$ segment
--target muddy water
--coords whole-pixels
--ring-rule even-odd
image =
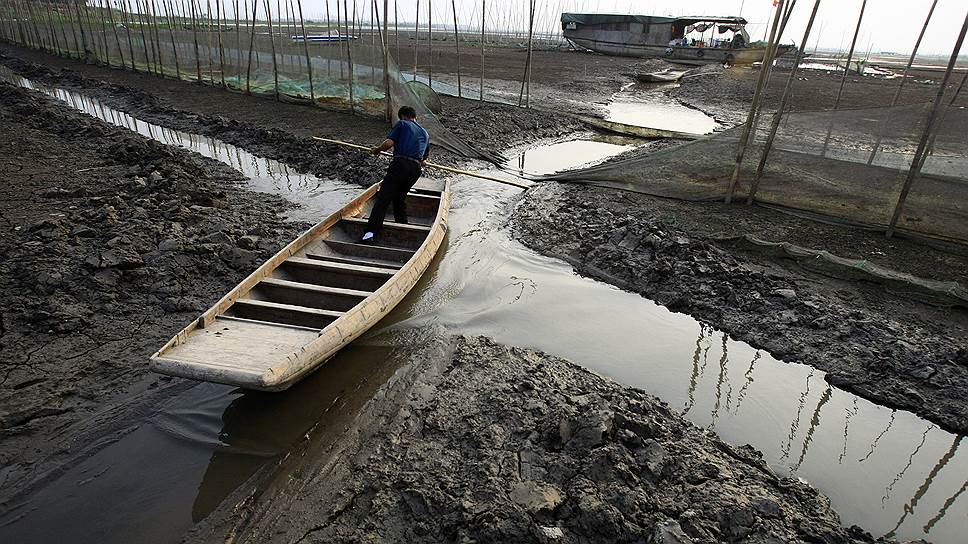
[[[174,542],[243,483],[271,469],[285,454],[298,450],[307,435],[335,438],[364,402],[412,356],[415,339],[425,343],[427,334],[486,334],[501,342],[544,350],[653,393],[680,410],[696,424],[714,430],[730,443],[754,445],[778,472],[803,477],[829,495],[846,524],[858,524],[878,535],[892,534],[900,538],[927,538],[936,542],[961,542],[968,503],[964,496],[968,457],[958,438],[909,413],[887,409],[826,385],[822,372],[800,365],[786,364],[680,314],[675,314],[641,297],[576,275],[568,264],[536,254],[512,239],[505,225],[518,190],[466,178],[456,179],[447,246],[412,294],[385,321],[292,390],[279,395],[246,393],[220,385],[198,384],[133,424],[128,434],[83,461],[0,518],[0,541],[39,542],[70,538],[80,542]],[[318,217],[360,190],[321,180],[290,186],[270,176],[251,183],[302,202],[304,217]],[[536,170],[577,166],[587,158],[573,149],[553,163],[529,163]],[[75,105],[97,115],[103,107],[75,94]],[[231,160],[205,143],[200,149],[225,162]],[[131,119],[108,115],[106,120],[131,127]],[[152,130],[149,136],[164,141],[165,135]],[[187,141],[208,141],[189,135]]]
[[[713,132],[719,125],[713,118],[698,110],[687,107],[669,96],[662,88],[641,86],[630,86],[615,94],[606,106],[606,120],[637,126],[697,134],[707,134]],[[661,87],[672,87],[666,84]]]

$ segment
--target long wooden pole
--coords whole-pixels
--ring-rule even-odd
[[[792,70],[788,78],[775,115],[773,119],[771,129],[766,141],[747,199],[746,204],[752,204],[756,192],[761,179],[776,135],[794,82],[796,78],[803,52],[805,51],[821,0],[816,0],[802,40],[800,49],[797,51]]]
[[[381,38],[381,44],[383,48],[383,65],[384,87],[386,102],[386,119],[388,123],[393,121],[391,84],[390,75],[390,59],[389,36],[389,0],[384,0],[383,5],[383,16]]]
[[[841,79],[833,110],[837,111],[839,108],[846,82],[850,69],[850,65],[852,61],[863,20],[866,7],[867,0],[863,0],[862,4],[849,50],[844,70]],[[825,157],[828,147],[832,132],[832,120],[828,125],[825,140],[821,152],[821,157]]]
[[[750,133],[763,90],[766,74],[772,65],[772,60],[770,53],[773,49],[773,45],[778,38],[777,33],[781,20],[784,0],[779,0],[769,37],[766,56],[763,60],[749,113],[740,139],[733,171],[725,199],[726,204],[731,203],[735,191],[746,150],[750,139],[756,137]]]
[[[133,47],[133,40],[130,28],[131,24],[131,20],[127,11],[124,0],[118,0],[119,8],[121,12],[120,17],[124,25],[127,38],[129,53],[129,59],[132,71],[137,71],[135,55]]]
[[[297,0],[297,4],[300,27],[303,38],[308,74],[310,90],[310,97],[312,102],[315,103],[315,97],[313,75],[312,62],[309,50],[309,42],[305,27],[301,0]]]
[[[414,58],[413,77],[413,81],[416,81],[417,77],[418,67],[418,51],[419,31],[420,9],[420,0],[417,0],[416,5],[416,17],[414,37]]]
[[[194,51],[196,63],[196,82],[200,84],[202,83],[202,77],[200,60],[200,53],[197,33],[198,19],[196,16],[195,0],[189,0],[189,5],[191,16]]]
[[[163,0],[162,4],[164,8],[169,29],[170,39],[173,51],[173,56],[176,74],[176,79],[181,80],[180,67],[177,45],[174,30],[175,24],[170,2]]]
[[[349,0],[344,0],[344,24],[347,30],[347,36],[346,47],[348,67],[349,85],[349,96],[351,113],[355,113],[354,78],[354,68],[352,59],[351,46],[352,35],[349,30],[350,29],[349,8]],[[354,20],[355,18],[355,11],[354,13]]]
[[[433,41],[432,18],[432,0],[427,0],[428,8],[428,86],[432,88],[433,62]]]
[[[250,38],[246,76],[245,91],[247,95],[251,95],[251,90],[250,86],[253,55],[254,50],[255,32],[258,0],[253,0],[252,20],[250,34]],[[248,4],[248,0],[243,0],[246,4],[246,11]]]
[[[458,97],[462,97],[461,68],[460,40],[458,26],[458,18],[456,10],[456,0],[451,0],[453,16],[455,44],[456,49],[457,61]]]
[[[891,107],[896,106],[898,102],[912,66],[916,58],[919,48],[933,15],[938,0],[934,0],[929,10],[921,30],[905,68],[891,103]],[[871,153],[867,162],[868,166],[872,164],[882,142],[884,126],[886,123],[886,119],[879,123],[878,134]]]
[[[273,29],[271,11],[271,5],[268,0],[265,0],[265,4],[267,16],[268,33],[270,40],[273,65],[274,87],[275,98],[278,102],[280,98],[278,79],[278,68],[276,56],[275,39]]]
[[[524,106],[524,98],[525,92],[530,76],[533,47],[533,37],[535,6],[535,0],[531,0],[530,3],[529,29],[528,36],[527,53],[524,73],[522,79],[518,107]],[[529,107],[530,99],[530,91],[528,88],[528,96],[527,107]]]
[[[157,46],[156,50],[157,52],[158,64],[160,68],[160,74],[163,78],[165,75],[165,64],[162,55],[162,42],[160,26],[158,19],[156,1],[157,0],[151,0],[151,8],[150,6],[152,20],[153,22],[152,27],[154,30]]]
[[[426,166],[453,173],[470,176],[491,181],[524,189],[530,188],[530,186],[522,183],[511,180],[507,180],[442,165],[427,161]],[[369,152],[372,148],[344,141],[313,136],[313,139],[324,142]],[[385,156],[392,157],[392,153],[382,151],[381,155]]]
[[[966,17],[954,47],[944,76],[940,85],[930,113],[928,117],[926,126],[915,154],[910,168],[899,195],[886,235],[890,238],[894,232],[905,202],[913,182],[919,175],[924,162],[925,153],[931,136],[936,127],[947,86],[955,67],[968,29],[968,13]]]
[[[222,21],[224,14],[222,4],[222,0],[216,0],[216,13],[217,35],[217,39],[219,54],[220,78],[222,88],[226,88],[225,73],[225,63],[223,43],[222,32]]]
[[[482,0],[481,25],[481,38],[480,42],[481,52],[481,68],[479,101],[484,102],[484,91],[485,69],[485,29],[486,7],[486,0]]]

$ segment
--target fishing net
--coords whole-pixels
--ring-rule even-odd
[[[753,201],[763,204],[793,210],[841,223],[878,228],[887,228],[927,122],[930,103],[886,108],[789,113],[784,114],[765,164]],[[555,174],[545,179],[582,183],[686,200],[723,200],[728,192],[743,126],[653,153],[645,151],[594,167]],[[963,107],[947,108],[933,138],[920,175],[914,179],[897,224],[898,230],[938,238],[968,243],[968,140],[963,133],[968,113]],[[773,119],[772,114],[761,115],[741,168],[734,198],[745,200],[749,194]]]
[[[387,90],[392,117],[401,105],[412,105],[437,146],[461,155],[496,162],[501,159],[475,150],[446,130],[431,110],[415,94],[391,58],[384,78],[384,49],[380,29],[352,24],[308,26],[284,7],[286,3],[242,2],[238,14],[222,11],[230,3],[168,0],[105,0],[100,2],[0,0],[0,39],[64,55],[99,62],[120,68],[223,87],[240,92],[285,100],[310,103],[318,107],[378,117],[387,116]],[[267,16],[266,5],[273,9]]]

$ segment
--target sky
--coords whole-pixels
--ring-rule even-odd
[[[557,28],[561,11],[592,13],[633,13],[645,15],[741,15],[749,21],[748,31],[754,40],[764,38],[765,22],[770,18],[773,0],[537,0],[537,26],[548,29]],[[869,0],[856,49],[861,51],[910,53],[933,0]],[[818,46],[827,49],[848,48],[863,0],[821,0],[816,22],[808,44],[808,52]],[[950,55],[956,38],[968,12],[968,0],[939,0],[932,20],[920,49],[924,54]],[[529,0],[486,0],[488,28],[504,28],[510,19],[516,27],[526,26],[526,10]],[[815,0],[798,0],[795,11],[783,40],[787,43],[800,43]],[[450,25],[453,19],[450,0],[420,0],[421,26],[426,24],[428,4],[432,6],[434,23],[445,22]],[[459,24],[479,28],[482,0],[455,0]],[[391,15],[396,2],[399,20],[413,22],[418,0],[389,0]],[[325,19],[326,0],[301,0],[306,18]],[[357,0],[357,8],[369,17],[370,0]],[[338,0],[329,0],[332,13]],[[382,10],[383,0],[376,0],[378,9]]]

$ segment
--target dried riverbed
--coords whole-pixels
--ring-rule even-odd
[[[537,487],[547,484],[558,489],[562,504],[568,507],[560,511],[555,507],[551,513],[537,511],[529,512],[527,507],[496,494],[499,489],[503,493],[510,490],[521,481],[520,471],[503,470],[498,462],[496,475],[489,472],[490,461],[487,460],[490,451],[520,451],[519,445],[532,443],[536,453],[559,459],[562,466],[586,469],[580,464],[585,461],[568,457],[569,452],[557,444],[542,430],[537,437],[522,437],[523,432],[508,433],[506,448],[480,431],[489,428],[487,419],[502,416],[506,406],[517,406],[518,398],[531,399],[537,394],[548,407],[567,411],[568,405],[577,410],[585,406],[566,398],[550,403],[540,393],[546,390],[567,388],[558,381],[545,382],[544,378],[530,378],[538,387],[533,391],[517,388],[515,381],[502,393],[497,393],[479,401],[474,413],[481,415],[484,426],[463,427],[471,423],[458,418],[435,418],[434,413],[460,413],[455,411],[464,398],[461,394],[470,390],[480,391],[483,387],[496,387],[498,392],[507,383],[502,381],[505,378],[521,381],[513,366],[522,364],[522,359],[534,362],[533,369],[537,374],[540,364],[575,379],[573,384],[577,388],[594,390],[606,402],[605,411],[626,414],[628,398],[640,398],[640,393],[630,392],[615,385],[593,380],[600,380],[573,369],[571,372],[560,361],[494,345],[484,341],[470,340],[467,344],[459,343],[455,356],[445,353],[430,359],[434,365],[447,365],[452,360],[463,364],[454,365],[444,376],[454,375],[454,381],[444,384],[439,391],[446,391],[448,398],[435,398],[429,405],[426,397],[420,394],[421,391],[435,391],[441,377],[426,366],[414,365],[405,372],[398,374],[396,382],[408,385],[395,396],[389,392],[380,393],[388,399],[388,403],[371,405],[372,419],[364,415],[355,420],[351,427],[367,429],[376,434],[373,441],[365,443],[362,449],[367,450],[371,444],[385,444],[388,459],[399,455],[402,467],[434,470],[439,467],[427,465],[426,459],[405,456],[408,444],[419,442],[421,452],[433,451],[437,456],[451,452],[440,447],[443,444],[469,444],[473,446],[467,450],[459,450],[470,459],[479,459],[486,470],[482,474],[491,474],[484,489],[496,490],[494,496],[473,498],[469,505],[480,504],[506,509],[511,521],[506,525],[500,525],[497,520],[466,518],[463,504],[455,505],[452,500],[458,496],[444,495],[441,501],[440,486],[434,483],[437,477],[433,472],[415,480],[412,474],[388,465],[356,473],[351,493],[362,499],[347,505],[347,520],[357,519],[360,515],[372,516],[386,521],[388,526],[399,529],[409,523],[415,530],[444,531],[450,535],[455,533],[444,530],[455,526],[442,524],[441,527],[420,525],[417,520],[433,512],[461,514],[456,526],[466,526],[469,532],[464,534],[493,534],[486,531],[509,531],[508,535],[520,534],[525,531],[529,538],[548,537],[540,527],[553,527],[551,523],[561,526],[562,534],[588,534],[591,529],[601,536],[614,534],[606,531],[634,531],[637,535],[654,534],[654,531],[667,527],[675,537],[675,527],[667,521],[676,520],[681,528],[696,537],[705,535],[715,539],[732,531],[729,519],[721,516],[730,512],[716,509],[723,504],[716,501],[716,493],[731,493],[730,482],[736,481],[723,475],[723,471],[699,483],[683,484],[680,480],[667,481],[671,485],[685,485],[690,492],[689,499],[707,501],[716,507],[704,508],[704,502],[677,503],[671,509],[662,510],[662,519],[655,512],[636,512],[627,510],[623,502],[614,502],[627,491],[612,493],[613,490],[630,489],[632,492],[644,485],[639,461],[631,465],[622,455],[633,456],[643,445],[619,432],[619,427],[603,434],[602,450],[614,455],[603,466],[607,473],[623,467],[636,477],[615,478],[613,487],[592,477],[593,486],[575,490],[562,480],[562,474],[531,476]],[[51,78],[50,81],[73,82],[74,86],[101,93],[105,100],[117,100],[116,105],[121,108],[141,108],[139,112],[166,126],[177,126],[187,130],[197,130],[200,134],[218,135],[247,147],[263,145],[259,152],[277,158],[294,157],[301,138],[292,135],[299,130],[309,130],[313,125],[312,121],[303,121],[304,124],[294,127],[294,133],[274,131],[260,139],[257,124],[249,124],[241,131],[245,136],[236,136],[237,131],[226,129],[246,122],[231,117],[215,118],[171,107],[164,102],[155,101],[153,98],[144,99],[145,94],[125,88],[97,91],[97,80],[85,80],[69,73],[35,73],[43,78]],[[212,525],[200,527],[196,534],[199,538],[212,526],[216,532],[210,533],[214,539],[220,535],[219,531],[233,531],[240,518],[246,521],[240,526],[244,534],[258,535],[260,531],[277,525],[278,521],[268,519],[276,506],[272,500],[278,490],[279,496],[293,498],[294,489],[288,489],[282,484],[290,474],[305,474],[309,478],[299,485],[307,485],[318,481],[312,474],[319,473],[319,478],[336,478],[333,482],[345,482],[340,474],[329,474],[322,458],[307,457],[306,464],[297,461],[294,465],[284,466],[282,471],[265,481],[265,473],[241,488],[239,492],[223,503],[228,510],[208,521]],[[795,534],[805,539],[816,529],[836,538],[862,538],[857,531],[850,534],[835,526],[836,517],[825,506],[823,500],[811,494],[812,499],[790,502],[799,492],[787,490],[784,485],[763,488],[749,485],[738,492],[741,496],[752,497],[762,493],[783,505],[785,514],[778,521],[754,509],[752,534],[765,535],[771,532],[783,540]],[[108,423],[120,425],[123,419],[124,409],[117,401],[106,401],[92,393],[93,386],[81,385],[79,389],[91,399],[91,406],[99,408],[99,417],[91,418],[93,422],[67,423],[64,420],[50,419],[51,426],[45,426],[46,418],[33,420],[31,440],[41,450],[35,457],[38,461],[33,468],[19,465],[5,465],[6,482],[17,481],[24,470],[36,471],[37,474],[56,469],[56,456],[42,443],[55,429],[66,430],[63,443],[78,439],[77,436],[111,436],[119,427],[113,428]],[[555,196],[544,207],[536,206],[537,213],[546,213],[551,204],[566,202],[569,205],[563,209],[579,210],[574,217],[554,216],[564,227],[559,237],[549,237],[548,233],[534,232],[528,242],[541,250],[555,253],[566,247],[561,253],[566,257],[584,256],[582,253],[576,253],[568,240],[581,235],[576,232],[583,227],[590,237],[600,236],[605,243],[603,251],[611,251],[605,235],[612,235],[617,225],[591,220],[601,215],[601,209],[607,207],[605,201],[596,201],[583,206],[581,200],[584,196],[578,189],[568,202]],[[353,528],[348,525],[351,522],[338,520],[343,516],[335,515],[345,510],[320,510],[318,505],[304,503],[286,522],[295,520],[294,526],[307,530],[322,525],[324,527],[315,533],[326,535],[328,530],[337,531],[348,539],[360,539],[377,529],[375,525]],[[459,126],[469,131],[465,136],[488,142],[496,130],[502,130],[515,109],[489,106],[468,105],[458,110],[455,118],[466,121]],[[712,464],[720,466],[722,457],[715,451],[718,446],[707,452],[703,447],[716,444],[714,438],[701,438],[704,434],[670,415],[651,399],[646,404],[649,416],[683,432],[683,440],[701,447],[695,458],[701,460],[711,459]],[[318,164],[318,172],[328,172],[341,164],[338,161],[351,161],[351,168],[373,171],[373,163],[367,163],[370,159],[361,156],[341,156],[326,148],[310,148],[310,152],[302,153],[305,165]],[[523,404],[521,419],[513,418],[515,429],[544,429],[558,425],[560,431],[560,420],[556,419],[558,412],[542,412],[543,406],[534,404]],[[554,117],[529,112],[535,123],[526,120],[520,127],[525,139],[538,136],[558,136],[567,133],[569,126],[559,123]],[[302,453],[336,448],[351,452],[360,446],[344,435],[335,436],[325,433],[322,436],[309,430],[310,443]],[[129,368],[133,369],[123,374],[125,380],[146,380],[149,386],[156,379],[144,375],[137,367],[154,347],[149,339],[141,349],[145,352],[136,356],[129,353]],[[464,475],[447,472],[449,467],[440,468],[439,475],[442,482],[454,483],[452,489],[464,489],[471,485],[479,486],[478,479],[463,478]],[[617,274],[602,274],[601,271],[619,254],[611,254],[611,259],[588,258],[600,270],[579,266],[585,273],[621,284]],[[661,255],[674,265],[679,264],[690,270],[695,262],[694,246],[681,251]],[[725,461],[730,475],[733,471],[744,475],[749,468],[759,464],[749,459]],[[161,399],[189,386],[179,379],[170,384],[151,389],[160,392]],[[138,411],[148,410],[152,396],[143,396],[126,409]],[[226,286],[212,285],[198,296],[208,301]],[[168,333],[198,309],[187,311],[167,325]],[[361,128],[358,137],[379,138],[382,129],[373,129],[372,134]],[[91,147],[79,152],[97,155],[100,141],[93,139]],[[641,209],[662,218],[663,208],[651,209],[640,203]],[[284,230],[292,227],[280,222],[279,238],[285,238],[288,231]],[[672,228],[663,226],[673,241],[681,234]],[[333,119],[327,126],[326,121],[319,121],[322,130],[335,130]],[[723,280],[721,276],[700,284],[712,283],[715,290]],[[258,216],[239,219],[246,222],[248,219],[263,225],[267,222]],[[266,104],[266,110],[273,110],[277,105],[266,101],[254,101],[253,104]],[[51,115],[71,117],[71,115],[53,107]],[[711,318],[699,311],[701,308],[690,310],[711,321],[718,317],[711,313]],[[715,305],[724,314],[724,309],[729,307],[729,299]],[[75,364],[90,364],[86,355],[79,356]],[[745,513],[740,513],[742,531],[748,518]],[[746,256],[750,263],[746,266],[757,266],[761,262]],[[550,189],[542,188],[535,194],[543,199],[549,195],[541,192]],[[217,272],[219,279],[226,280],[232,274]],[[160,328],[152,333],[160,337],[167,335]],[[421,422],[414,430],[407,426],[410,422]],[[231,511],[231,505],[241,505],[242,511]],[[27,384],[16,391],[29,390],[33,384]],[[217,126],[217,132],[206,132],[210,126]],[[509,141],[518,141],[520,135],[511,135]],[[441,518],[449,525],[454,516]],[[488,143],[498,150],[503,148],[498,143]],[[258,489],[258,493],[246,495],[247,490]],[[695,224],[690,227],[694,232],[702,232]],[[478,365],[465,364],[470,360],[480,361]],[[689,285],[677,285],[685,293]],[[398,422],[397,426],[386,426],[386,422]],[[480,365],[482,374],[472,372]],[[500,128],[488,129],[490,122]],[[323,499],[307,491],[307,496]],[[243,234],[230,231],[230,237]],[[545,466],[539,461],[535,463],[540,469]],[[99,366],[92,377],[96,381]],[[169,394],[167,387],[177,388]],[[415,395],[414,399],[406,399],[406,395]],[[246,500],[245,497],[255,497],[257,500]],[[634,261],[639,268],[645,264]],[[91,410],[78,412],[82,416]],[[413,538],[423,538],[415,532]],[[662,436],[654,439],[663,443]],[[36,115],[39,120],[47,114]],[[571,452],[582,455],[586,451]],[[331,504],[345,504],[337,500]],[[443,532],[425,534],[443,535]],[[431,511],[429,505],[439,509]],[[252,533],[245,527],[252,526]],[[803,289],[795,285],[801,294]],[[431,436],[430,442],[422,442]],[[493,375],[503,376],[497,380]],[[413,495],[407,489],[415,490]],[[793,510],[786,510],[788,504]],[[9,330],[10,322],[5,322]],[[163,380],[157,383],[170,383]],[[372,498],[382,499],[374,502]],[[182,85],[194,89],[194,86]]]

